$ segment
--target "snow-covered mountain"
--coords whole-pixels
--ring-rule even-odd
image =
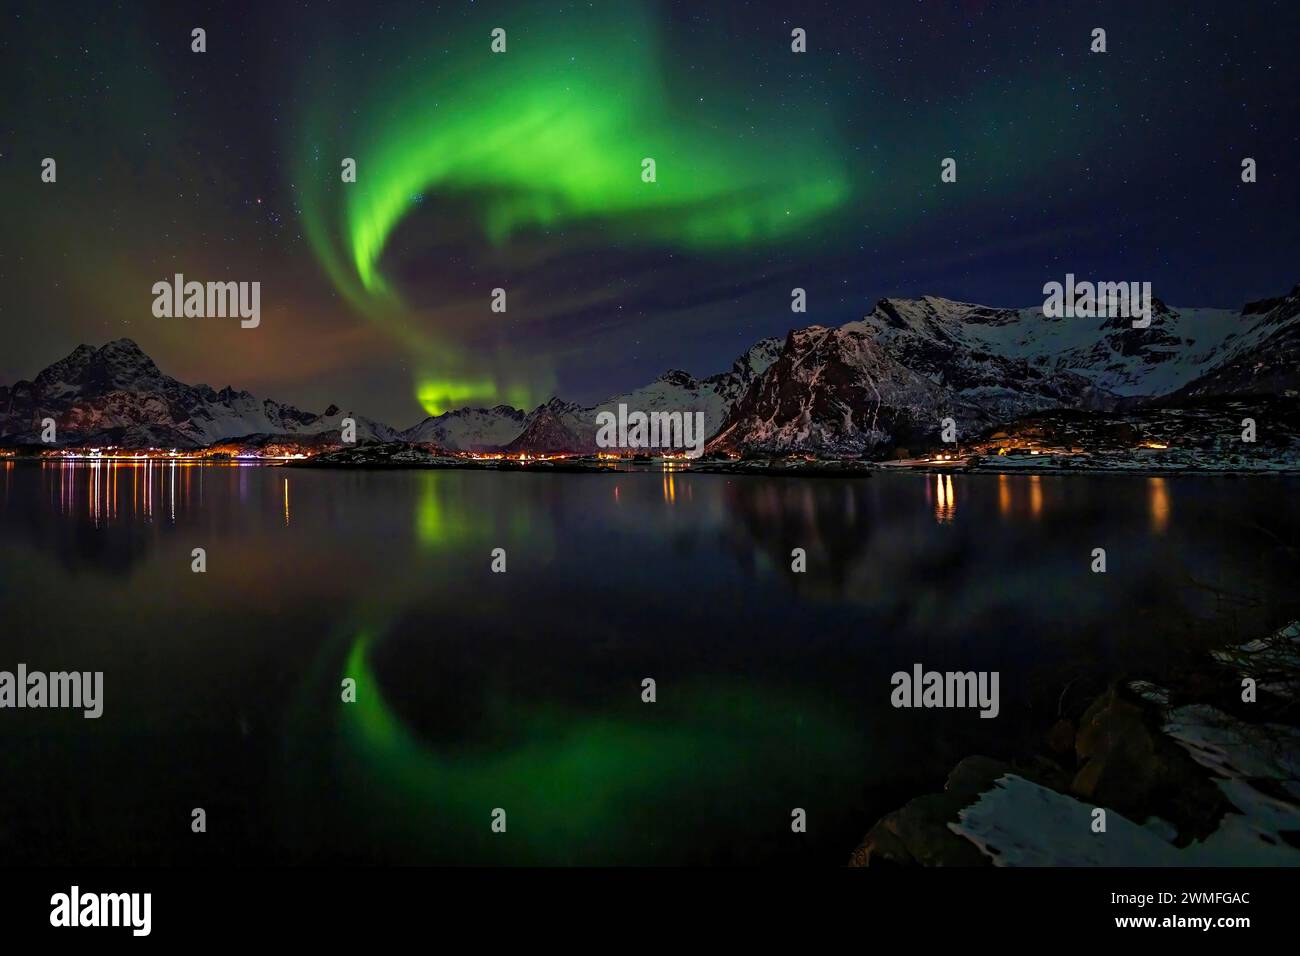
[[[524,412],[504,404],[487,409],[479,408],[463,408],[428,418],[400,433],[399,437],[407,442],[432,444],[447,450],[481,452],[498,450],[518,437],[524,429],[527,417]]]
[[[765,372],[780,356],[784,342],[780,336],[773,336],[759,341],[736,360],[731,369],[705,379],[704,384],[708,386],[729,406],[742,398],[752,383]]]
[[[334,406],[319,415],[227,387],[217,391],[206,385],[187,385],[165,375],[133,341],[123,338],[97,349],[83,344],[31,380],[0,388],[0,442],[12,445],[40,443],[42,419],[54,418],[58,445],[114,444],[119,446],[193,448],[252,435],[311,435],[338,430],[347,413]],[[389,439],[395,435],[386,425],[355,415],[358,439]]]
[[[1286,296],[1233,310],[1173,308],[1153,301],[1150,328],[1135,329],[1128,318],[1047,318],[1041,308],[999,309],[935,297],[881,300],[869,315],[836,329],[814,327],[790,333],[774,363],[736,405],[710,444],[710,450],[773,452],[795,450],[854,455],[889,444],[935,438],[942,418],[952,415],[966,437],[992,423],[1051,408],[1106,408],[1164,397],[1202,398],[1222,394],[1260,392],[1279,393],[1296,388],[1300,353],[1300,289]]]
[[[851,454],[925,430],[931,422],[958,410],[951,391],[894,359],[864,327],[834,329],[814,326],[790,332],[779,357],[741,398],[710,443],[710,448],[780,453],[794,449],[830,454]]]
[[[703,413],[706,436],[716,431],[729,411],[734,400],[727,396],[740,393],[742,386],[729,373],[700,380],[681,370],[669,370],[654,382],[632,391],[611,397],[595,405],[585,406],[553,398],[529,414],[519,435],[504,448],[509,453],[542,451],[584,453],[594,453],[599,450],[596,442],[597,416],[604,411],[618,416],[619,404],[625,405],[628,411]]]
[[[594,428],[594,412],[579,405],[553,398],[527,415],[524,427],[519,435],[501,449],[509,454],[550,452],[555,453],[588,454],[596,451]]]
[[[1149,328],[1135,329],[1128,318],[1047,318],[1040,306],[1026,309],[996,309],[934,297],[881,300],[871,314],[843,328],[864,327],[900,362],[982,403],[993,395],[982,390],[1006,388],[1026,398],[1038,394],[1049,400],[1069,397],[1079,384],[1066,382],[1063,390],[1049,380],[1077,375],[1095,389],[1098,399],[1160,396],[1172,393],[1229,362],[1260,347],[1279,330],[1293,328],[1300,308],[1299,286],[1286,297],[1249,304],[1241,309],[1174,309],[1155,299]]]
[[[319,415],[233,389],[184,384],[163,374],[135,343],[123,338],[97,349],[83,345],[30,380],[0,388],[0,445],[38,444],[42,418],[56,419],[59,443],[190,448],[252,436],[325,436],[339,428],[342,417],[356,418],[359,440],[415,442],[453,451],[595,452],[598,414],[626,405],[629,412],[703,412],[710,450],[849,455],[933,441],[945,416],[956,420],[959,438],[1030,413],[1062,408],[1116,409],[1144,403],[1188,403],[1225,395],[1295,395],[1300,388],[1300,289],[1299,285],[1284,296],[1249,304],[1241,309],[1176,309],[1154,300],[1149,328],[1133,329],[1129,319],[1047,318],[1041,308],[1002,309],[938,298],[882,299],[867,316],[837,328],[813,326],[757,342],[725,372],[701,379],[674,369],[649,384],[589,406],[554,398],[527,413],[509,406],[460,409],[427,419],[403,432],[332,406]]]
[[[449,450],[592,453],[596,451],[597,416],[605,410],[616,414],[621,403],[629,410],[649,413],[660,411],[703,412],[706,436],[715,433],[735,403],[776,358],[782,345],[779,338],[762,339],[736,360],[729,370],[700,380],[681,370],[669,370],[650,384],[587,406],[554,397],[527,414],[505,405],[489,409],[463,409],[432,417],[401,433],[404,440],[435,443]]]
[[[1251,303],[1242,310],[1242,320],[1258,316],[1258,320],[1245,335],[1232,340],[1221,359],[1170,396],[1171,401],[1196,400],[1221,395],[1256,395],[1260,394],[1295,395],[1300,392],[1300,313],[1300,286],[1296,286],[1287,296]]]
[[[682,370],[669,370],[652,383],[631,391],[613,396],[593,406],[575,410],[566,423],[595,448],[596,418],[602,412],[609,412],[617,416],[619,405],[625,405],[628,411],[704,413],[704,436],[712,435],[719,429],[734,405],[747,391],[754,381],[768,369],[780,353],[781,339],[774,337],[760,340],[737,359],[729,370],[699,380]]]

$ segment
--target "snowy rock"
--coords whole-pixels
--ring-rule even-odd
[[[131,339],[118,339],[97,350],[84,344],[40,373],[33,382],[19,382],[11,388],[0,387],[0,442],[7,444],[39,444],[42,418],[55,419],[59,445],[99,444],[126,447],[194,448],[251,435],[311,435],[338,430],[344,417],[356,418],[358,439],[389,439],[396,433],[383,424],[341,411],[335,406],[319,415],[227,387],[217,391],[206,385],[187,385],[162,373],[153,362]]]

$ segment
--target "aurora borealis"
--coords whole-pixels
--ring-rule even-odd
[[[721,892],[636,894],[617,873],[583,875],[643,910],[478,884],[482,868],[588,867],[757,869],[792,927],[813,869],[869,866],[844,904],[819,894],[816,912],[870,916],[922,938],[951,927],[969,943],[1009,929],[1106,927],[1180,886],[1207,923],[1230,913],[1223,895],[1259,893],[1244,914],[1277,929],[1254,875],[1300,864],[1295,559],[1300,543],[1300,20],[1298,0],[154,0],[9,0],[0,16],[0,663],[0,863],[13,871],[11,935],[62,929],[57,895],[157,899],[158,935],[246,938],[266,926],[303,947],[459,927],[572,929],[575,915],[610,914],[617,939],[690,910],[719,925]],[[449,894],[410,867],[462,867]],[[1179,867],[1174,887],[1120,867]],[[972,871],[927,887],[927,868]],[[546,900],[540,921],[517,903]]]
[[[390,76],[370,100],[381,120],[357,133],[366,172],[356,189],[342,190],[344,239],[358,283],[365,292],[376,296],[392,293],[377,265],[396,227],[429,192],[469,195],[483,233],[498,247],[523,229],[592,220],[645,241],[696,248],[737,246],[791,235],[814,217],[834,209],[846,196],[845,170],[823,140],[783,140],[777,128],[743,142],[670,114],[651,18],[624,15],[609,36],[618,40],[593,47],[589,38],[561,28],[530,30],[525,50],[487,60],[469,30],[457,38],[458,54],[450,68]],[[648,184],[639,176],[645,156],[666,164],[669,174]],[[313,207],[322,197],[308,194],[308,222],[324,219]],[[319,156],[323,130],[308,133],[313,155]],[[308,167],[301,179],[314,180],[322,170]],[[462,74],[459,85],[448,84],[446,73]]]
[[[0,185],[10,222],[0,246],[5,316],[22,330],[0,357],[0,379],[13,382],[82,344],[130,335],[171,374],[319,409],[336,402],[401,427],[447,407],[504,402],[527,408],[554,395],[589,402],[651,380],[668,367],[710,375],[766,334],[857,319],[881,296],[934,294],[995,305],[1032,304],[1045,278],[1066,272],[1151,281],[1156,296],[1173,304],[1234,306],[1285,290],[1300,258],[1291,175],[1300,160],[1293,113],[1300,72],[1289,45],[1300,18],[1292,4],[1192,2],[1166,11],[1115,3],[1033,6],[968,1],[863,8],[765,3],[390,3],[377,9],[278,3],[15,6],[4,39]],[[256,333],[154,319],[148,312],[151,283],[172,273],[263,282],[265,319]],[[1258,159],[1259,182],[1244,188],[1236,173],[1242,155]],[[1108,29],[1109,52],[1087,52],[1092,27]],[[809,313],[790,315],[791,287],[807,289]],[[56,186],[38,180],[44,156],[60,161]],[[957,159],[957,183],[939,183],[939,161]],[[207,53],[189,51],[193,26],[208,30]],[[790,30],[807,30],[808,53],[791,53]],[[357,160],[357,182],[340,181],[342,159]],[[506,313],[488,308],[495,288],[509,293]],[[506,30],[507,52],[492,53],[491,30]],[[655,182],[642,181],[642,159],[655,159]]]
[[[301,206],[313,248],[342,294],[361,311],[392,326],[420,362],[417,396],[430,415],[469,400],[491,403],[507,396],[490,377],[462,378],[467,356],[454,354],[437,335],[437,309],[420,324],[380,267],[399,227],[425,203],[462,200],[468,223],[495,250],[524,233],[569,228],[584,230],[583,243],[593,246],[614,238],[646,247],[700,251],[739,249],[806,236],[808,225],[835,210],[848,196],[849,180],[828,128],[798,139],[783,135],[777,110],[740,133],[725,106],[706,118],[681,109],[665,86],[667,65],[653,16],[628,3],[614,15],[593,15],[576,31],[560,19],[525,14],[511,21],[517,45],[494,55],[469,23],[454,31],[452,56],[431,59],[418,39],[408,60],[378,79],[335,71],[330,89],[347,88],[364,104],[357,123],[334,123],[327,107],[318,106],[302,132]],[[348,154],[351,143],[361,172],[355,184],[340,189],[335,157]],[[336,92],[321,98],[321,81],[311,83],[313,105],[337,101]],[[655,163],[653,176],[643,174],[645,160]],[[427,236],[416,235],[409,244],[427,244]]]
[[[555,705],[492,699],[486,708],[495,718],[478,729],[483,740],[509,739],[509,745],[480,751],[459,746],[443,754],[413,733],[393,707],[368,655],[383,636],[364,630],[348,645],[342,672],[357,680],[357,708],[342,710],[329,734],[301,733],[285,742],[293,766],[320,767],[321,778],[297,780],[288,791],[294,797],[336,788],[348,811],[341,825],[359,825],[367,839],[448,860],[463,854],[499,864],[613,863],[632,858],[670,860],[666,848],[628,808],[650,800],[664,812],[676,806],[684,819],[701,802],[713,809],[708,818],[684,825],[703,846],[728,813],[728,799],[737,791],[796,788],[805,764],[816,762],[840,768],[826,777],[818,808],[852,799],[852,767],[867,748],[833,707],[741,682],[721,686],[706,681],[685,688],[665,720],[647,719],[643,708],[587,713]],[[482,808],[508,792],[514,826],[526,836],[506,846],[476,824]],[[796,732],[810,739],[792,760],[783,744]],[[696,772],[703,762],[713,767],[708,782],[702,782]],[[309,724],[314,716],[306,703],[294,717]],[[292,802],[284,815],[293,827]],[[323,689],[307,685],[303,696]]]

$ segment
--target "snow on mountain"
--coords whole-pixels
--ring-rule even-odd
[[[753,390],[735,406],[710,446],[711,450],[746,451],[802,450],[846,454],[866,452],[888,442],[907,443],[916,435],[933,440],[948,413],[957,420],[960,435],[1031,412],[1054,408],[1101,408],[1177,394],[1192,396],[1296,388],[1300,343],[1300,291],[1287,296],[1239,309],[1175,309],[1153,300],[1150,327],[1136,330],[1126,318],[1049,318],[1041,308],[999,309],[935,297],[881,300],[869,315],[834,330],[814,327],[790,334],[778,358],[757,380]],[[920,388],[918,378],[933,388]]]
[[[543,452],[581,454],[594,453],[597,449],[595,442],[594,412],[579,405],[553,398],[527,415],[525,425],[520,434],[502,449],[507,453],[538,453]]]
[[[1147,397],[1171,393],[1233,356],[1259,345],[1270,332],[1265,316],[1225,309],[1174,309],[1154,299],[1149,328],[1135,329],[1127,318],[1046,317],[1041,306],[1023,309],[997,309],[934,297],[918,299],[884,299],[858,324],[872,331],[898,360],[960,391],[988,384],[1010,385],[1023,394],[1055,398],[1049,382],[1047,394],[1041,388],[1052,377],[1072,374],[1088,381],[1099,397]]]
[[[811,451],[839,456],[934,439],[945,416],[957,419],[959,436],[1034,412],[1062,408],[1109,409],[1156,400],[1165,404],[1223,395],[1292,394],[1300,389],[1300,289],[1299,285],[1287,295],[1250,304],[1241,309],[1174,309],[1155,299],[1149,328],[1136,329],[1124,318],[1048,318],[1041,308],[1001,309],[936,297],[883,299],[862,319],[834,329],[814,326],[757,342],[726,371],[703,379],[673,369],[648,385],[587,406],[554,398],[528,413],[506,406],[460,409],[427,419],[402,432],[331,406],[319,415],[228,388],[187,385],[167,376],[129,339],[116,340],[98,349],[83,345],[30,380],[0,388],[0,444],[36,444],[43,417],[56,419],[60,444],[109,444],[189,448],[245,437],[321,435],[338,429],[344,416],[357,419],[359,440],[420,442],[455,451],[594,452],[599,412],[702,412],[711,450]]]
[[[704,414],[705,435],[712,435],[720,426],[733,405],[780,354],[781,338],[768,338],[759,341],[736,360],[730,370],[700,380],[681,370],[669,370],[652,383],[589,406],[554,398],[526,414],[503,404],[491,409],[467,408],[431,417],[400,434],[407,441],[430,441],[449,450],[524,452],[556,452],[593,453],[599,450],[596,444],[597,416],[605,410],[617,415],[621,403],[631,412],[700,412]]]
[[[628,411],[703,413],[704,420],[703,436],[710,436],[716,433],[737,401],[745,394],[754,381],[768,369],[780,353],[781,339],[773,337],[761,340],[739,357],[727,371],[700,380],[681,370],[669,370],[654,382],[632,391],[614,396],[594,406],[579,410],[579,421],[571,422],[571,427],[585,426],[584,435],[590,431],[593,448],[596,428],[596,416],[602,412],[611,412],[617,417],[619,405],[625,405]]]
[[[861,332],[872,337],[895,360],[953,393],[954,401],[965,402],[986,410],[992,417],[1011,417],[1029,411],[1066,404],[1087,406],[1105,400],[1105,391],[1074,371],[1041,359],[1032,341],[1033,310],[996,309],[933,297],[918,300],[886,299],[879,302],[873,312],[860,321],[848,323],[841,330]]]
[[[830,455],[859,453],[885,443],[905,439],[958,409],[949,389],[897,361],[866,327],[829,328],[815,326],[790,332],[780,355],[735,406],[708,448],[775,453],[796,449]]]
[[[733,404],[743,396],[753,382],[765,372],[780,356],[784,341],[780,336],[774,336],[760,340],[734,362],[731,369],[703,380],[704,384],[710,387],[729,405]],[[705,434],[713,434],[712,429]]]
[[[495,451],[507,445],[519,436],[524,429],[527,416],[521,411],[505,404],[488,409],[478,408],[464,408],[431,417],[400,433],[399,437],[406,441],[418,443],[430,443],[451,451],[471,451],[476,452]]]
[[[648,385],[610,398],[590,407],[554,399],[529,414],[523,432],[505,449],[509,452],[558,451],[594,453],[600,450],[596,441],[598,416],[606,411],[617,417],[619,406],[624,404],[628,412],[663,412],[704,413],[705,435],[711,434],[720,426],[731,406],[723,390],[736,390],[736,380],[722,377],[701,381],[681,370],[670,370]]]
[[[347,413],[334,406],[319,415],[227,387],[218,391],[206,385],[187,385],[163,374],[154,363],[131,339],[119,339],[97,349],[84,344],[40,373],[33,381],[21,381],[10,387],[0,387],[0,441],[9,444],[39,444],[42,420],[47,417],[55,419],[59,445],[99,443],[127,446],[192,448],[251,435],[306,435],[338,430],[344,417],[356,419],[358,439],[389,439],[396,433],[381,423]]]
[[[1257,316],[1258,320],[1244,335],[1232,337],[1222,350],[1223,356],[1219,362],[1173,394],[1170,400],[1196,400],[1220,395],[1295,394],[1300,391],[1300,312],[1300,284],[1286,296],[1248,304],[1242,312],[1243,320]]]

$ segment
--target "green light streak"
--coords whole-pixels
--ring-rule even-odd
[[[592,708],[490,695],[474,741],[435,746],[417,737],[390,705],[370,659],[384,633],[368,626],[358,629],[330,672],[321,672],[304,688],[284,765],[290,767],[288,807],[307,794],[328,792],[302,839],[315,840],[321,810],[332,808],[349,840],[389,860],[530,864],[673,862],[689,846],[706,855],[712,841],[735,830],[739,816],[769,820],[776,833],[789,821],[788,797],[794,794],[816,820],[819,807],[851,805],[864,755],[862,737],[820,702],[796,699],[781,691],[719,679],[676,686],[672,701],[641,705],[631,683],[627,705]],[[498,806],[507,811],[508,835],[492,834],[489,814]],[[338,702],[340,675],[356,680],[356,703]],[[321,700],[332,700],[325,730],[321,729]],[[808,790],[809,768],[818,766],[815,791]],[[670,820],[670,838],[660,831]]]
[[[419,383],[417,390],[417,399],[428,415],[435,416],[453,408],[475,401],[489,401],[497,397],[498,391],[496,384],[489,379],[483,379],[475,382],[430,380]]]
[[[799,113],[800,129],[787,129],[779,112],[747,114],[736,103],[705,106],[673,94],[656,24],[646,7],[625,3],[577,21],[539,14],[511,12],[509,53],[494,55],[477,23],[430,46],[421,42],[380,76],[335,76],[319,87],[303,129],[297,180],[306,235],[331,281],[352,306],[390,330],[411,352],[416,366],[416,398],[428,415],[471,402],[534,400],[527,387],[479,373],[409,309],[382,265],[408,219],[416,224],[400,236],[402,249],[438,238],[420,234],[417,211],[424,203],[465,209],[486,244],[499,247],[528,232],[577,230],[589,242],[676,248],[703,254],[741,251],[772,243],[815,239],[815,224],[849,199],[850,181],[827,124],[818,122],[811,103]],[[337,164],[343,155],[357,158],[358,182],[341,184]],[[657,163],[657,182],[642,181],[642,160],[649,156]],[[354,105],[357,120],[340,120],[339,99]]]

